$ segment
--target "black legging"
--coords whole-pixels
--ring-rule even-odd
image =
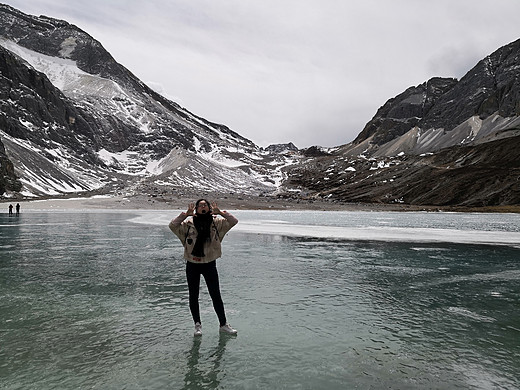
[[[202,275],[206,282],[210,296],[212,300],[214,309],[218,317],[221,327],[227,323],[225,314],[224,305],[221,297],[219,285],[219,279],[215,261],[207,263],[196,264],[188,261],[186,264],[186,274],[189,292],[189,305],[192,316],[195,323],[201,323],[199,305],[199,300],[200,276]]]

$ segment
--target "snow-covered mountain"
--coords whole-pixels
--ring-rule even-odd
[[[280,168],[292,162],[295,157],[269,153],[225,126],[212,123],[190,112],[153,91],[112,58],[102,45],[80,29],[66,22],[42,16],[38,17],[27,15],[7,5],[0,5],[0,45],[2,49],[2,110],[0,116],[0,135],[7,155],[14,164],[14,171],[23,185],[22,194],[26,196],[54,195],[99,189],[127,191],[135,187],[137,182],[141,186],[179,187],[255,194],[274,191],[284,178]]]

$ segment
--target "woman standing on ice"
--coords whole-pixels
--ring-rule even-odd
[[[205,279],[212,302],[220,323],[220,332],[232,334],[238,333],[227,322],[223,303],[220,292],[219,281],[215,260],[221,256],[221,242],[225,235],[238,221],[234,216],[227,212],[219,209],[216,203],[210,204],[206,199],[199,199],[195,204],[191,203],[188,208],[187,212],[183,212],[169,223],[169,227],[180,240],[184,247],[184,257],[186,261],[186,271],[189,293],[189,306],[195,325],[195,336],[201,336],[202,332],[198,296],[199,298],[200,276],[202,275]]]

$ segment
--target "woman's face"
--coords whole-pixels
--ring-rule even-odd
[[[196,213],[199,214],[206,214],[210,212],[210,208],[206,201],[200,201],[197,206]]]

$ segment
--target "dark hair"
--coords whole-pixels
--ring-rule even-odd
[[[197,210],[200,202],[205,201],[209,209],[211,215],[212,210],[211,203],[206,199],[202,198],[198,200],[197,199],[195,206],[195,214],[197,214]]]
[[[195,216],[194,214],[193,221],[194,225],[197,232],[197,237],[192,251],[192,255],[198,257],[204,257],[204,243],[210,240],[211,234],[211,226],[213,222],[213,217],[211,213],[212,209],[210,203],[205,199],[199,199],[196,203]],[[209,212],[207,213],[198,214],[197,211],[200,202],[205,201],[209,208]]]

